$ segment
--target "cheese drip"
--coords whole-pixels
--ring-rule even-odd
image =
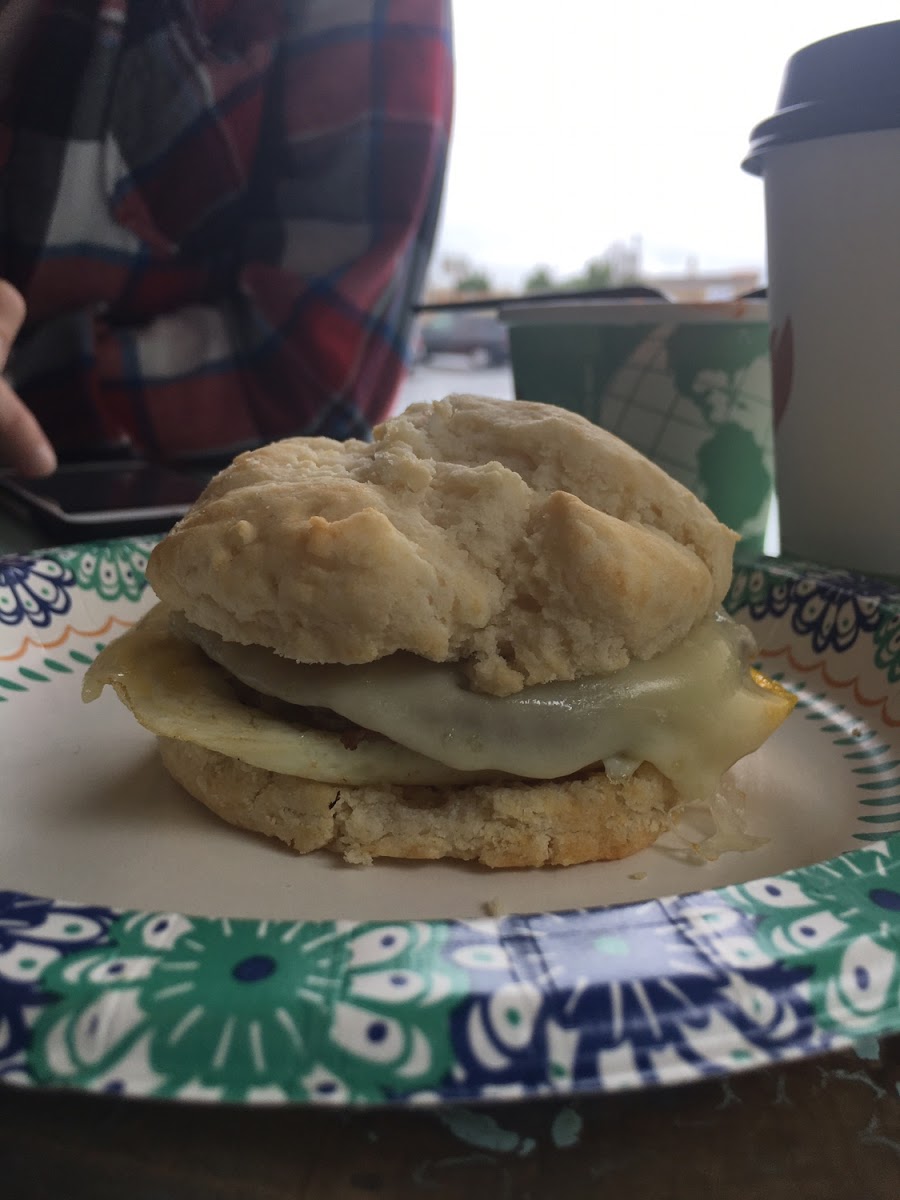
[[[537,779],[553,779],[571,774],[603,761],[613,775],[622,777],[646,760],[672,781],[686,802],[709,798],[727,767],[759,746],[791,710],[793,698],[781,688],[748,669],[746,662],[754,642],[747,631],[722,614],[702,623],[678,645],[646,662],[636,662],[613,674],[532,687],[512,696],[498,697],[470,691],[457,664],[434,663],[403,653],[362,665],[298,664],[262,647],[230,643],[177,617],[176,626],[230,673],[254,690],[296,705],[324,707],[436,763],[461,772],[498,772]]]

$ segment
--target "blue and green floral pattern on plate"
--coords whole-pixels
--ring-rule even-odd
[[[175,1098],[267,1103],[297,1101],[338,1104],[415,1103],[632,1088],[701,1078],[815,1053],[900,1028],[900,834],[900,734],[900,595],[884,583],[806,566],[763,562],[737,570],[727,605],[757,632],[761,659],[786,654],[807,718],[843,750],[871,818],[859,849],[831,860],[737,886],[609,908],[461,921],[272,921],[117,910],[0,892],[0,1076],[11,1082]],[[80,622],[79,594],[91,592],[126,608],[142,600],[144,563],[153,542],[141,539],[0,559],[0,697],[13,705],[21,691],[45,686],[89,656],[69,659],[64,629]],[[854,711],[877,712],[883,737],[857,737]],[[816,690],[822,677],[848,699],[845,707]],[[36,666],[21,667],[19,647],[41,647]]]
[[[39,629],[46,628],[55,618],[69,614],[79,593],[92,593],[108,601],[122,600],[139,601],[146,588],[145,569],[150,553],[158,538],[116,540],[55,549],[36,556],[14,555],[0,557],[0,622],[7,626],[23,626],[27,624]]]

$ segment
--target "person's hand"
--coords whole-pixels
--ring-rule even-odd
[[[15,469],[20,474],[27,477],[47,476],[54,471],[57,464],[54,450],[36,419],[5,380],[0,377],[0,462]],[[0,279],[0,372],[5,367],[10,350],[25,317],[25,303],[19,292],[7,281]]]

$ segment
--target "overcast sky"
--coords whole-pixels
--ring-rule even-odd
[[[435,268],[444,254],[459,253],[490,269],[497,283],[514,287],[530,267],[541,262],[560,272],[573,272],[612,243],[641,236],[647,272],[680,271],[692,257],[702,269],[763,266],[765,253],[763,183],[739,169],[752,127],[773,111],[785,62],[792,52],[820,38],[850,28],[898,18],[897,0],[682,0],[455,0],[456,118]]]

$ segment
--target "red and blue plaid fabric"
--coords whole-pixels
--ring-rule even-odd
[[[435,233],[453,104],[449,0],[46,0],[0,115],[0,273],[22,290],[30,312],[7,372],[64,457],[129,443],[148,457],[175,460],[210,451],[227,453],[286,434],[362,436],[387,413],[401,376],[406,336]]]

